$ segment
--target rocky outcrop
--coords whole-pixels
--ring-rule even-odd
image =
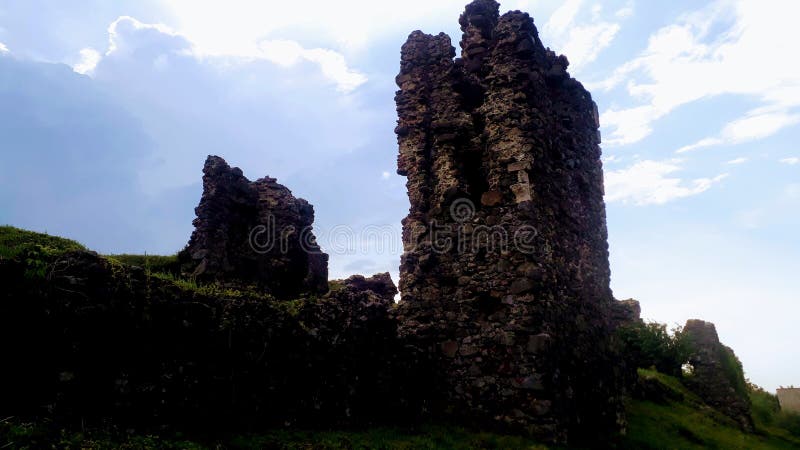
[[[691,367],[691,374],[684,379],[685,384],[708,404],[736,421],[744,431],[753,432],[755,428],[751,414],[751,407],[746,384],[741,364],[731,349],[720,342],[716,329],[713,323],[693,319],[688,320],[683,330],[691,351],[689,358],[689,363]]]
[[[314,209],[308,202],[294,197],[291,191],[268,176],[250,183],[239,168],[232,168],[219,156],[209,156],[203,169],[203,194],[199,205],[196,209],[195,229],[186,248],[180,254],[184,269],[190,275],[204,281],[242,282],[255,284],[278,298],[295,298],[302,294],[319,294],[327,291],[327,255],[321,251],[312,232]]]
[[[499,16],[499,5],[494,0],[476,0],[469,4],[459,20],[463,34],[459,59],[448,36],[412,32],[402,49],[397,96],[398,173],[406,176],[411,210],[403,222],[404,253],[401,262],[400,334],[436,357],[439,409],[488,425],[514,428],[557,441],[566,441],[569,431],[580,424],[585,437],[602,430],[612,432],[620,427],[620,389],[610,342],[612,308],[597,108],[588,92],[567,73],[568,60],[544,47],[530,16],[516,10]]]

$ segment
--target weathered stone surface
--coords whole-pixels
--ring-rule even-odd
[[[791,387],[789,388],[778,388],[776,393],[782,410],[800,414],[800,388],[795,388]]]
[[[732,349],[720,343],[716,329],[713,323],[693,319],[688,321],[683,329],[692,350],[688,363],[692,366],[692,374],[685,379],[685,384],[702,398],[706,403],[732,418],[746,431],[753,432],[754,426],[750,411],[751,406],[741,364]]]
[[[371,277],[367,278],[361,275],[353,275],[344,281],[345,287],[355,291],[371,291],[379,296],[383,299],[392,302],[398,291],[388,272],[376,274]]]
[[[254,283],[276,297],[292,298],[304,293],[323,293],[327,291],[327,256],[316,243],[312,230],[314,215],[313,207],[306,200],[295,198],[287,188],[277,183],[274,178],[265,177],[250,183],[239,168],[232,168],[219,156],[208,156],[203,169],[203,196],[196,210],[195,229],[186,248],[179,254],[186,273],[203,280]]]
[[[607,237],[596,107],[589,93],[565,71],[569,62],[543,46],[530,16],[517,10],[500,16],[498,3],[492,0],[476,0],[469,4],[459,20],[463,34],[458,59],[448,36],[412,32],[402,49],[397,98],[398,173],[406,176],[411,210],[403,222],[404,253],[401,262],[399,318],[401,335],[438,358],[439,406],[474,421],[531,432],[556,441],[565,441],[570,430],[580,424],[585,437],[600,430],[613,433],[620,421],[620,392],[609,342],[613,300],[609,287]]]
[[[639,302],[634,299],[627,299],[614,302],[612,312],[612,320],[616,325],[620,325],[641,322],[641,307]]]

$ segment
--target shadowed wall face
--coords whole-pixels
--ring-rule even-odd
[[[499,16],[499,5],[494,0],[477,0],[467,6],[459,21],[462,30],[461,57],[456,59],[449,36],[413,32],[403,46],[397,96],[398,174],[405,175],[411,208],[403,223],[404,254],[401,263],[401,332],[439,359],[442,408],[469,412],[487,422],[520,429],[561,442],[575,423],[615,430],[620,406],[608,339],[610,332],[608,316],[613,300],[609,287],[609,267],[597,109],[588,92],[566,72],[568,60],[543,47],[530,15],[516,11]]]
[[[321,251],[312,232],[314,217],[313,206],[303,199],[295,198],[289,189],[278,183],[274,178],[266,177],[250,182],[238,167],[232,168],[219,156],[208,156],[203,169],[203,195],[196,211],[197,216],[193,222],[195,229],[186,248],[178,254],[185,273],[205,281],[236,281],[256,285],[275,297],[282,298],[295,298],[303,294],[322,294],[328,291],[327,270],[328,255]]]

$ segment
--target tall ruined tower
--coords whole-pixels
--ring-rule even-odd
[[[615,431],[620,419],[619,385],[610,344],[610,313],[614,301],[609,286],[609,270],[598,113],[589,93],[567,73],[567,59],[543,47],[530,15],[516,10],[500,16],[495,0],[474,0],[459,19],[463,34],[459,59],[447,34],[432,36],[415,30],[403,46],[397,96],[399,157],[398,173],[406,176],[411,209],[403,224],[404,255],[401,262],[399,315],[402,335],[434,359],[435,391],[442,395],[430,406],[437,412],[468,416],[482,423],[521,430],[557,441],[565,441],[573,428]]]

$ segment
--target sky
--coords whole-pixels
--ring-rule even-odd
[[[207,154],[220,155],[252,179],[270,175],[316,207],[315,235],[330,257],[331,278],[389,271],[397,282],[400,253],[400,221],[409,210],[404,178],[396,175],[395,93],[400,47],[412,30],[448,33],[456,47],[460,36],[457,20],[467,0],[388,0],[381,2],[354,0],[293,2],[173,0],[0,0],[0,223],[71,237],[102,253],[174,253],[186,244],[201,191],[201,169]],[[714,322],[723,342],[735,349],[750,380],[768,389],[800,383],[800,158],[800,65],[796,55],[795,19],[800,13],[800,2],[793,0],[646,1],[642,0],[510,0],[501,3],[501,11],[520,9],[531,12],[544,44],[570,58],[570,73],[590,90],[600,110],[613,292],[618,299],[637,298],[644,318],[676,326],[694,317]]]

